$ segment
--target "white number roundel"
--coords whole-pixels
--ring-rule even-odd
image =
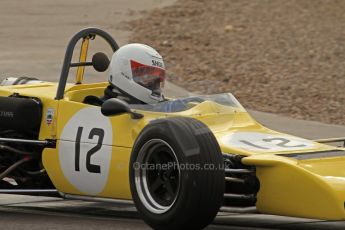
[[[258,151],[269,152],[276,151],[297,150],[310,149],[315,147],[313,142],[305,139],[291,136],[282,134],[274,134],[255,132],[236,132],[229,135],[223,138],[222,137],[222,142],[227,145],[234,147],[251,151]]]
[[[108,179],[112,152],[112,127],[110,119],[101,114],[100,109],[95,107],[80,109],[72,118],[71,118],[65,126],[60,137],[59,152],[59,161],[64,175],[70,183],[83,193],[90,195],[96,195],[103,191]]]

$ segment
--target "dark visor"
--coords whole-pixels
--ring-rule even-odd
[[[165,70],[160,68],[146,65],[131,60],[131,68],[132,72],[133,80],[144,87],[154,91],[158,90],[164,87],[165,75]]]

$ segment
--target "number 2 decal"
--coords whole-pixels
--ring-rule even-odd
[[[99,128],[92,128],[89,134],[88,138],[92,141],[95,136],[98,136],[98,141],[96,146],[95,146],[87,152],[86,157],[86,168],[88,172],[93,173],[101,173],[101,168],[99,165],[93,164],[91,162],[91,158],[93,154],[94,154],[101,149],[104,137],[104,130]],[[80,148],[81,140],[83,129],[83,127],[78,127],[76,138],[75,149],[75,171],[80,171]]]
[[[291,141],[285,138],[266,138],[261,140],[268,143],[272,143],[274,145],[284,148],[290,148],[303,147],[307,146],[305,144],[293,145],[286,145],[291,142]],[[245,140],[241,140],[239,141],[247,145],[257,148],[266,150],[270,149],[270,148],[258,145]],[[278,143],[274,143],[274,141],[281,141]]]
[[[290,140],[285,138],[281,138],[277,137],[275,138],[269,138],[263,139],[263,141],[268,142],[280,141],[280,143],[276,143],[276,145],[284,148],[290,148],[303,147],[307,146],[305,144],[291,145],[286,145],[292,141]]]

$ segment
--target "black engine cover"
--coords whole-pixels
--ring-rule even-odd
[[[40,100],[32,98],[11,96],[9,97],[0,97],[0,131],[11,130],[21,132],[29,132],[38,133],[40,127],[42,115],[42,105]]]

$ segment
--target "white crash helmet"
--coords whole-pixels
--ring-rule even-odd
[[[128,44],[121,47],[113,54],[110,66],[110,70],[109,83],[121,91],[126,93],[135,98],[145,103],[152,104],[165,100],[162,91],[164,87],[165,77],[165,66],[162,57],[156,50],[149,46],[142,44],[132,43],[134,44]]]

